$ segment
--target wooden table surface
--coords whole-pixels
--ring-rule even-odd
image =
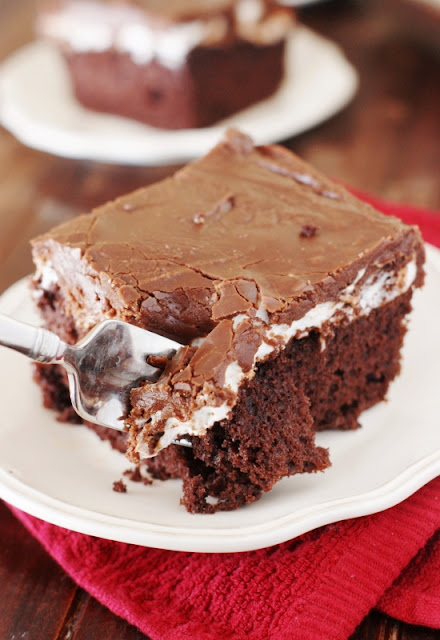
[[[422,39],[409,37],[399,21],[400,12],[387,10],[388,0],[349,1],[337,0],[303,10],[302,19],[308,25],[339,42],[360,73],[360,89],[354,101],[341,113],[313,130],[286,142],[288,146],[331,176],[359,188],[386,198],[440,210],[440,56],[426,46]],[[30,238],[55,224],[116,196],[167,175],[173,168],[129,168],[62,159],[25,148],[0,126],[0,292],[32,269],[28,245]],[[108,611],[74,584],[13,517],[5,506],[0,504],[1,545],[0,550],[0,640],[141,640],[144,635]],[[32,18],[35,3],[30,0],[0,0],[0,60],[32,37]],[[440,638],[440,631],[406,625],[373,611],[352,636],[352,640],[431,640]]]

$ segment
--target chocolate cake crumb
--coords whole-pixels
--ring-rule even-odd
[[[316,236],[317,233],[319,228],[317,226],[310,224],[306,224],[301,227],[300,233],[300,237],[306,238],[310,238]]]
[[[130,480],[134,482],[140,482],[142,481],[142,477],[140,471],[139,466],[134,466],[136,467],[126,469],[123,473],[123,476],[127,477]]]
[[[123,475],[133,482],[141,483],[147,486],[153,484],[152,480],[148,477],[141,474],[140,466],[135,466],[134,468],[130,468],[123,472]]]
[[[118,480],[120,481],[115,481],[113,484],[113,491],[120,493],[125,493],[127,492],[127,488],[125,484],[122,480]]]

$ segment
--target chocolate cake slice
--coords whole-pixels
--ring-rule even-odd
[[[268,97],[276,91],[284,75],[284,56],[286,41],[291,34],[294,21],[293,9],[279,6],[274,0],[214,0],[51,0],[40,13],[36,24],[39,36],[54,42],[66,61],[76,96],[82,104],[93,110],[112,113],[139,120],[154,126],[169,129],[204,127]]]
[[[212,152],[159,183],[137,191],[59,227],[34,241],[35,292],[45,325],[72,343],[85,334],[95,323],[107,318],[117,318],[180,341],[184,346],[165,367],[157,384],[145,383],[131,392],[132,410],[126,421],[128,434],[118,434],[93,426],[101,437],[112,437],[112,444],[159,477],[181,477],[184,482],[184,503],[189,511],[204,512],[235,508],[258,498],[285,475],[324,469],[328,463],[327,452],[314,445],[315,429],[356,429],[360,412],[384,399],[390,382],[399,371],[399,355],[413,288],[422,285],[424,250],[418,230],[377,212],[328,180],[283,147],[274,146],[254,147],[249,137],[232,130]],[[70,416],[62,375],[42,366],[37,372],[45,393],[45,402]],[[192,441],[192,449],[171,443],[183,436]]]

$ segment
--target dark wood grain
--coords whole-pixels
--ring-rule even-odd
[[[0,608],[0,639],[5,640],[10,639],[47,640],[58,638],[64,621],[71,610],[77,610],[78,604],[76,596],[79,591],[74,584],[42,548],[17,521],[2,503],[0,509],[1,550],[0,555],[0,583],[1,587]]]
[[[351,105],[330,121],[290,142],[292,148],[330,175],[353,186],[399,202],[440,209],[440,182],[439,178],[440,156],[440,57],[419,42],[408,39],[394,13],[382,9],[386,2],[352,3],[341,2],[336,17],[327,12],[328,21],[323,17],[322,8],[309,11],[304,17],[309,25],[343,45],[344,51],[359,71],[360,85],[358,93]]]
[[[404,624],[385,615],[377,611],[373,611],[360,626],[350,640],[437,640],[440,636],[439,631],[430,629],[425,627],[418,627]]]
[[[302,12],[301,17],[306,24],[338,42],[360,73],[360,89],[354,101],[342,112],[314,129],[286,142],[288,146],[334,178],[386,198],[440,210],[440,58],[420,38],[412,39],[387,0],[352,1],[339,0],[315,6]],[[0,291],[31,270],[28,239],[56,224],[116,196],[159,179],[171,173],[175,168],[123,167],[63,159],[26,148],[0,127]],[[4,506],[0,504],[0,640],[141,640],[147,638],[133,627],[112,614],[72,582]],[[33,0],[0,0],[0,60],[32,37]],[[406,625],[373,611],[354,633],[351,640],[440,640],[440,631]]]
[[[145,640],[146,636],[137,629],[111,613],[104,607],[91,597],[90,597],[84,610],[84,618],[82,622],[78,627],[74,640],[103,640],[103,630],[105,630],[105,638],[113,639],[136,640]]]

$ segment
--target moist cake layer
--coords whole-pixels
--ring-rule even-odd
[[[303,338],[291,340],[279,356],[257,366],[256,376],[252,383],[246,381],[230,420],[217,423],[202,437],[190,437],[193,449],[172,445],[140,463],[151,475],[162,480],[175,476],[183,480],[183,503],[189,511],[204,513],[236,508],[258,498],[282,477],[299,471],[324,469],[328,462],[327,452],[314,446],[310,433],[311,419],[315,429],[335,428],[356,429],[359,413],[383,399],[391,381],[399,371],[399,354],[405,330],[404,317],[409,312],[411,291],[403,295],[373,311],[370,315],[344,322],[334,331],[327,333],[326,349],[322,351],[320,332],[316,329]],[[56,409],[64,420],[79,422],[70,404],[65,377],[59,367],[37,365],[36,378],[43,390],[45,406]],[[122,452],[127,450],[127,434],[89,424],[102,439],[108,440],[113,447]],[[309,450],[305,457],[305,444]],[[305,393],[307,403],[302,402]]]

